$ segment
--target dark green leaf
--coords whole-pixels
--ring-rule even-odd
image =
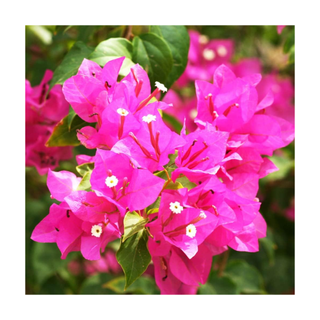
[[[135,281],[130,287],[125,290],[124,291],[125,283],[125,277],[121,276],[108,282],[103,285],[104,288],[106,288],[110,289],[119,294],[127,293],[138,294],[158,294],[159,290],[156,285],[154,279],[150,277],[142,276]]]
[[[269,262],[270,266],[274,265],[275,254],[275,250],[276,246],[273,240],[272,239],[272,234],[271,236],[269,229],[267,232],[267,237],[259,239],[259,242],[260,244],[266,252]]]
[[[168,77],[172,69],[173,65],[173,60],[170,48],[164,39],[153,33],[145,33],[138,36],[134,37],[132,44],[133,44],[133,52],[132,59],[135,63],[139,63],[145,70],[148,74],[152,88],[155,89],[155,81],[162,83],[167,86]]]
[[[186,67],[188,59],[189,44],[190,42],[189,35],[185,26],[179,25],[172,26],[168,25],[164,25],[160,26],[151,26],[150,31],[155,33],[166,41],[171,51],[173,59],[173,67],[171,71],[168,76],[166,83],[167,88],[170,88],[175,81],[181,76]]]
[[[41,243],[35,242],[34,245],[32,255],[33,268],[36,270],[35,274],[37,282],[40,285],[51,276],[60,269],[65,267],[70,260],[70,255],[65,259],[61,259],[61,254],[55,243]]]
[[[148,266],[151,260],[151,256],[148,250],[147,245],[148,237],[145,230],[141,230],[125,241],[121,243],[120,247],[116,255],[117,259],[123,270],[126,278],[125,285],[125,290],[137,279],[144,273]]]
[[[180,134],[181,130],[183,126],[181,122],[176,119],[176,118],[171,115],[167,113],[163,112],[162,119],[163,117],[164,122],[165,122],[170,125],[175,132]]]
[[[210,276],[206,284],[202,285],[199,289],[199,293],[202,294],[236,294],[237,292],[237,286],[234,281],[230,278],[226,276],[224,276],[218,277],[216,272],[213,272]]]
[[[122,37],[122,36],[124,33],[126,27],[124,26],[120,26],[115,28],[114,29],[109,32],[108,31],[107,38],[107,39],[112,38],[117,38]]]
[[[50,83],[50,89],[54,84],[59,84],[63,85],[66,80],[77,73],[80,66],[84,58],[88,58],[91,53],[93,49],[89,47],[82,42],[81,41],[77,41],[66,55],[60,65],[56,68],[54,72],[53,77]]]
[[[83,283],[81,289],[80,294],[114,294],[114,291],[111,290],[107,288],[103,288],[103,284],[111,280],[114,277],[110,274],[106,273],[99,273],[94,275],[87,278]]]
[[[229,277],[237,286],[237,293],[245,293],[249,294],[258,293],[265,293],[264,288],[262,275],[259,272],[254,266],[250,265],[244,260],[231,260],[228,264],[224,272],[224,276]]]
[[[130,72],[130,68],[135,65],[132,61],[132,46],[131,42],[123,38],[110,38],[110,39],[100,42],[94,50],[89,57],[89,59],[97,63],[102,67],[109,61],[121,57],[125,56],[126,57],[122,65],[121,69],[119,73],[120,75],[125,76]]]
[[[161,197],[158,197],[156,201],[152,204],[149,206],[148,206],[146,210],[147,214],[151,214],[157,212],[158,212],[159,207],[160,205]]]

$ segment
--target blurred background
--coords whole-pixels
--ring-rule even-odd
[[[280,170],[261,179],[258,197],[262,203],[260,211],[268,224],[267,238],[260,239],[260,251],[256,253],[239,252],[232,250],[213,258],[213,266],[207,283],[199,288],[198,294],[294,294],[294,142],[286,147],[276,151],[271,159]],[[40,174],[34,166],[28,166],[25,171],[26,177],[25,203],[26,207],[25,228],[26,263],[26,294],[115,294],[119,293],[136,294],[158,294],[159,291],[152,276],[153,272],[151,264],[145,274],[123,293],[124,279],[121,268],[117,263],[115,256],[118,244],[114,243],[109,244],[103,258],[94,262],[87,261],[77,252],[71,252],[65,260],[60,260],[60,252],[55,243],[51,244],[38,243],[29,239],[33,229],[49,212],[49,208],[53,202],[46,185],[46,174]],[[190,34],[203,36],[203,44],[208,44],[215,40],[218,47],[221,43],[228,53],[219,50],[205,53],[203,49],[197,49],[208,64],[214,55],[220,55],[222,62],[232,67],[235,73],[240,76],[247,72],[258,72],[262,74],[266,86],[272,86],[280,108],[284,108],[287,117],[294,122],[294,26],[287,26],[280,28],[273,26],[186,26]],[[96,47],[101,41],[114,37],[126,37],[129,26],[26,26],[25,51],[26,64],[25,77],[32,87],[39,85],[47,69],[54,71],[76,41],[81,41],[90,47]],[[172,114],[178,118],[187,108],[190,116],[195,106],[193,100],[195,93],[191,75],[183,75],[173,86],[171,92],[164,97],[168,103],[172,97],[177,105],[181,105],[181,114]],[[66,170],[76,173],[75,169],[76,165],[75,156],[79,154],[93,155],[95,150],[89,150],[80,145],[72,149],[73,157],[68,160],[62,160],[54,170]],[[130,32],[135,35],[148,30],[148,26],[133,26]],[[198,67],[202,64],[190,56],[190,63]],[[168,114],[167,123],[179,131]],[[174,92],[178,93],[178,97],[174,96]]]

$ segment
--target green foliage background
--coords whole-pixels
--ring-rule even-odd
[[[233,250],[213,258],[213,266],[207,283],[199,288],[198,294],[294,294],[294,221],[287,219],[286,212],[292,205],[294,211],[294,142],[272,158],[280,170],[262,179],[258,196],[262,202],[261,213],[267,222],[268,228],[267,237],[260,240],[260,251],[256,253],[237,252]],[[26,260],[26,294],[160,294],[153,279],[147,273],[137,280],[124,291],[125,279],[123,274],[102,273],[86,276],[83,267],[84,260],[80,253],[71,253],[66,260],[61,260],[59,251],[56,244],[35,243],[29,238],[35,226],[46,216],[53,201],[46,186],[46,176],[39,176],[35,168],[26,168],[26,184],[25,197],[26,201],[25,238]],[[130,38],[130,34],[134,36],[141,49],[148,50],[148,42],[152,36],[144,35],[151,30],[158,35],[157,41],[162,42],[170,49],[169,37],[160,26],[99,26],[26,26],[26,63],[25,76],[34,86],[39,84],[46,69],[56,70],[52,83],[63,83],[65,74],[59,72],[59,66],[63,64],[63,58],[72,50],[75,57],[79,54],[99,60],[103,47],[98,47],[99,43],[117,38]],[[187,29],[194,29],[206,35],[211,39],[233,39],[235,43],[234,62],[244,57],[257,57],[263,62],[263,71],[267,73],[277,68],[281,74],[290,77],[294,82],[294,26],[287,26],[279,36],[275,26],[187,26]],[[57,170],[67,170],[77,173],[75,158],[62,162]],[[93,151],[88,150],[81,146],[75,146],[74,154],[88,154],[93,155]],[[79,271],[76,275],[70,272],[69,263],[76,261],[80,267]],[[68,64],[70,76],[77,71],[77,66]],[[176,70],[172,70],[167,82],[172,85]],[[119,50],[128,50],[127,40],[123,39],[123,47]],[[110,244],[110,250],[116,250],[118,243]],[[282,62],[285,54],[289,57],[288,62]],[[173,123],[178,132],[180,123]],[[172,58],[178,61],[179,57],[175,53]],[[180,69],[185,62],[181,61]],[[137,52],[133,51],[133,59]],[[115,44],[115,51],[119,49]],[[172,124],[169,117],[167,121]],[[129,60],[127,66],[131,66]]]

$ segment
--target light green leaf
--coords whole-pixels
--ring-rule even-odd
[[[76,169],[78,173],[82,176],[83,176],[88,172],[92,171],[94,168],[94,163],[92,162],[88,163],[86,163],[76,166]]]
[[[126,57],[123,63],[119,73],[120,75],[125,76],[130,72],[130,68],[134,66],[134,64],[132,61],[132,46],[131,42],[123,38],[111,38],[106,40],[99,43],[98,45],[90,55],[88,59],[93,61],[97,63],[102,67],[109,61],[117,58],[125,56]]]
[[[168,185],[164,188],[166,189],[175,190],[182,188],[184,188],[184,187],[181,183],[176,181],[177,182],[170,181]]]
[[[77,188],[77,190],[80,190],[91,191],[91,185],[90,180],[92,171],[87,171],[89,172],[86,172]]]
[[[122,241],[123,242],[128,238],[143,229],[145,225],[148,221],[148,219],[145,219],[136,212],[127,212],[124,218],[124,233]]]
[[[190,190],[197,186],[197,185],[189,180],[186,176],[182,176],[182,177],[176,179],[176,182],[182,183],[181,184],[184,188],[188,188],[188,190]]]
[[[36,36],[42,43],[46,45],[50,45],[52,42],[52,34],[45,26],[35,25],[29,25],[25,27]]]

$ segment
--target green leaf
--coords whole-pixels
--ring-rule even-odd
[[[48,45],[52,44],[52,34],[45,26],[35,25],[27,25],[26,28],[38,38],[43,44]]]
[[[178,178],[177,177],[176,182],[180,182],[184,188],[188,188],[188,190],[192,189],[197,186],[197,185],[189,180],[186,176],[183,176]]]
[[[88,163],[86,163],[76,166],[76,169],[78,173],[82,176],[83,176],[88,172],[92,171],[94,168],[94,163],[92,162]]]
[[[136,233],[143,229],[145,225],[148,221],[148,219],[145,219],[136,212],[127,212],[124,218],[124,233],[122,241],[123,242],[128,238],[132,236]]]
[[[132,61],[132,46],[131,42],[126,39],[122,38],[111,38],[104,41],[100,42],[94,50],[89,57],[89,59],[97,63],[102,67],[109,61],[117,58],[125,56],[126,57],[123,63],[119,73],[120,75],[125,76],[130,72],[130,68],[134,66],[134,64]]]
[[[230,278],[224,275],[220,277],[217,276],[217,272],[213,272],[210,276],[206,284],[202,285],[199,289],[199,294],[236,294],[237,292],[237,286],[234,281]]]
[[[231,260],[228,264],[224,272],[224,276],[229,277],[237,286],[237,293],[245,293],[249,294],[258,293],[265,293],[263,279],[261,275],[257,269],[253,266],[248,264],[245,260]]]
[[[151,26],[150,31],[155,33],[163,39],[165,40],[169,47],[173,58],[173,66],[171,71],[168,76],[166,83],[167,88],[170,88],[175,81],[181,76],[185,69],[188,61],[188,54],[190,41],[188,32],[185,26],[177,25],[173,26],[165,25],[160,26]]]
[[[289,56],[288,63],[294,63],[295,59],[295,47],[294,45],[290,48],[289,52]]]
[[[176,118],[169,114],[165,112],[164,111],[162,117],[165,123],[169,124],[169,125],[175,132],[180,134],[181,130],[183,126],[181,122],[176,119]]]
[[[217,271],[214,275],[209,278],[209,282],[212,286],[213,287],[216,294],[236,294],[237,292],[237,286],[236,284],[230,277],[223,275],[219,277],[217,275]]]
[[[167,80],[173,66],[173,60],[170,48],[164,39],[153,33],[144,33],[134,37],[132,44],[133,44],[133,50],[132,59],[135,63],[139,63],[145,70],[148,74],[152,88],[155,89],[155,81],[162,83],[166,86],[168,86]]]
[[[269,265],[272,266],[274,265],[275,257],[275,253],[276,245],[273,239],[273,236],[270,230],[268,228],[267,233],[267,237],[263,238],[260,238],[259,241],[260,244],[266,252],[267,258],[268,256]]]
[[[41,285],[45,281],[51,276],[55,274],[58,270],[65,267],[72,257],[68,255],[67,259],[61,259],[61,254],[55,243],[41,243],[35,242],[34,245],[32,255],[33,268],[36,270],[35,275],[37,283]]]
[[[127,293],[138,294],[157,294],[159,293],[159,289],[157,287],[153,278],[145,276],[142,276],[135,281],[130,287],[125,290],[124,291],[125,283],[125,278],[126,277],[123,276],[116,278],[108,282],[103,285],[104,288],[107,288],[119,294]]]
[[[148,237],[145,230],[141,230],[137,233],[136,233],[131,237],[122,242],[118,251],[116,255],[117,260],[121,266],[124,272],[125,276],[125,290],[137,279],[144,273],[148,266],[151,260],[151,256],[148,250],[147,245]]]
[[[93,124],[89,124],[80,118],[78,115],[74,114],[72,117],[66,116],[55,126],[51,135],[46,143],[46,147],[65,146],[76,146],[81,144],[77,137],[77,130],[83,127],[89,125]]]
[[[170,161],[169,162],[166,166],[167,167],[169,167],[175,165],[175,161],[178,155],[178,151],[176,149],[174,154],[169,154],[168,157]]]
[[[87,171],[89,172],[86,172],[77,188],[77,190],[80,190],[91,191],[91,185],[90,180],[92,171]]]
[[[147,207],[146,211],[148,215],[154,213],[158,212],[160,204],[161,198],[162,197],[158,197],[156,201],[154,203]]]
[[[113,275],[106,273],[99,273],[85,279],[81,287],[80,294],[114,294],[114,291],[111,290],[103,287],[103,284],[109,281],[113,278]]]
[[[170,181],[168,185],[164,188],[166,189],[175,190],[182,188],[184,188],[184,187],[180,182],[176,181],[177,182]]]
[[[270,159],[275,165],[280,170],[271,173],[267,175],[267,176],[263,178],[266,181],[270,181],[281,180],[285,178],[294,167],[294,160],[284,153],[281,157],[276,155],[270,157]]]
[[[289,53],[290,50],[295,43],[295,33],[293,28],[292,30],[289,34],[284,44],[283,51],[285,53]]]
[[[56,68],[54,72],[53,77],[50,83],[50,88],[52,88],[55,84],[59,84],[63,85],[66,80],[76,74],[77,74],[79,68],[84,58],[88,58],[91,53],[93,49],[89,47],[81,41],[77,41],[66,55],[60,65]]]
[[[108,33],[106,38],[108,39],[111,38],[121,38],[122,34],[123,35],[126,28],[125,26],[120,26],[115,28],[109,32]]]

